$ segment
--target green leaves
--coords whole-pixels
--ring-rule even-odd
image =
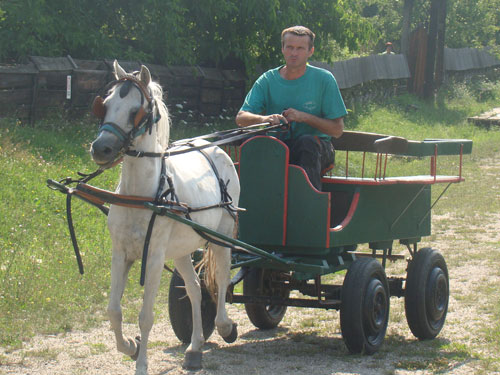
[[[140,2],[129,0],[55,0],[48,2],[44,0],[21,0],[14,2],[7,2],[0,11],[0,59],[21,59],[30,55],[59,56],[69,54],[74,57],[87,59],[118,58],[136,60],[169,65],[194,64],[232,68],[248,68],[251,72],[257,64],[263,67],[273,66],[281,62],[280,32],[286,27],[299,24],[309,26],[317,35],[318,48],[315,57],[330,60],[332,40],[341,47],[357,48],[368,39],[370,26],[357,12],[354,1],[284,0],[207,0],[202,3],[191,0],[145,0]]]
[[[68,54],[75,58],[90,59],[117,58],[167,65],[179,65],[194,64],[232,69],[245,69],[251,78],[258,69],[265,69],[282,63],[280,33],[284,28],[294,25],[305,25],[317,34],[314,59],[330,62],[361,54],[382,52],[385,41],[398,42],[401,37],[404,0],[245,0],[207,0],[202,2],[191,0],[18,0],[2,2],[0,10],[0,60],[20,60],[30,55],[61,56]],[[448,47],[496,46],[500,44],[500,0],[447,0],[447,20],[446,43]],[[429,23],[429,0],[414,0],[412,10],[412,29]]]

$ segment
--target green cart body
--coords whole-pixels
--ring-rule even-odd
[[[239,240],[293,260],[304,267],[297,266],[296,278],[311,278],[315,276],[308,266],[317,266],[317,273],[325,274],[348,268],[350,263],[355,259],[353,255],[357,245],[367,243],[374,250],[391,250],[393,241],[398,240],[404,244],[416,244],[422,237],[431,235],[431,185],[438,183],[453,183],[463,181],[462,176],[441,176],[434,174],[419,176],[362,178],[325,176],[322,180],[322,191],[316,190],[311,184],[302,168],[289,164],[289,153],[286,144],[273,137],[261,136],[250,139],[242,145],[240,151],[239,169],[241,188],[240,206],[247,210],[239,216]],[[465,140],[433,140],[418,142],[406,142],[404,148],[397,144],[392,151],[399,151],[399,155],[422,157],[430,156],[435,164],[436,155],[459,155],[471,152],[472,142]],[[346,142],[339,144],[336,148],[358,151],[373,151],[358,139],[357,146]],[[254,266],[266,267],[271,266],[266,259],[256,258]],[[240,261],[249,261],[248,257],[236,254],[236,265]],[[381,138],[374,134],[366,137],[376,140]],[[392,144],[384,151],[391,151]]]

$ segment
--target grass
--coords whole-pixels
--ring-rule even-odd
[[[107,232],[105,215],[76,200],[73,207],[76,230],[85,266],[85,275],[79,275],[67,230],[64,197],[46,188],[45,179],[75,176],[76,171],[89,172],[96,169],[87,152],[95,133],[95,124],[90,119],[68,122],[59,117],[38,122],[34,129],[12,118],[0,118],[0,174],[2,202],[0,209],[0,346],[12,349],[21,347],[24,341],[37,334],[67,332],[76,329],[88,329],[107,319],[105,315],[110,272],[110,240]],[[500,95],[500,84],[492,88],[493,95],[485,101],[478,100],[471,88],[458,85],[454,90],[450,89],[442,94],[436,104],[423,101],[409,95],[400,96],[382,104],[374,104],[358,109],[345,120],[347,129],[397,135],[416,140],[427,138],[465,138],[474,140],[473,154],[465,159],[466,182],[460,186],[452,187],[436,207],[434,215],[452,214],[452,219],[438,223],[433,230],[443,231],[454,222],[463,223],[473,220],[495,219],[500,211],[499,186],[491,186],[491,179],[483,178],[485,170],[481,168],[485,161],[500,150],[500,131],[484,129],[467,123],[466,118],[497,106]],[[477,356],[483,345],[493,352],[500,352],[500,324],[484,327],[480,343],[474,347],[450,347],[448,343],[437,347],[424,362],[407,355],[396,364],[396,368],[417,370],[423,368],[433,372],[444,371],[450,364],[473,358],[481,361],[485,374],[490,369],[498,369],[498,365],[489,358]],[[139,264],[132,269],[123,302],[127,321],[137,321],[137,307],[142,291],[139,285]],[[178,124],[173,127],[173,139],[211,132],[216,128],[233,126],[231,120],[226,122],[182,129]],[[498,322],[500,318],[500,305],[497,291],[489,285],[468,292],[486,294],[492,297],[485,308]],[[412,161],[395,159],[393,174],[404,173],[409,169],[429,168],[426,160],[421,167],[418,160]],[[117,181],[119,172],[117,168],[98,177],[93,184],[108,189],[113,189]],[[460,238],[449,238],[461,252],[464,238],[475,238],[477,226],[460,225],[464,230],[459,234]],[[319,319],[305,319],[300,326],[305,331],[323,330]],[[164,277],[158,298],[164,306],[166,301],[168,277]],[[397,351],[401,343],[397,340],[388,340],[387,351]],[[490,240],[486,245],[490,252],[498,250],[500,243]],[[105,351],[103,346],[97,344],[90,349],[95,354]],[[457,255],[450,258],[451,263],[459,265],[464,260]],[[416,346],[417,355],[425,354],[428,347]],[[500,260],[489,256],[492,263],[500,270]],[[404,321],[404,311],[398,311],[397,321]],[[293,340],[304,341],[302,335],[295,335]],[[53,357],[52,352],[38,354]],[[447,167],[454,168],[454,162],[450,161]],[[7,360],[0,356],[0,363]],[[461,298],[473,298],[465,294]]]

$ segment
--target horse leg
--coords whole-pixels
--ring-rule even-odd
[[[126,284],[129,271],[133,263],[132,261],[126,261],[124,252],[117,251],[113,251],[111,273],[111,287],[108,308],[108,314],[110,321],[112,330],[114,331],[116,339],[117,349],[121,352],[130,356],[136,355],[137,348],[137,344],[135,340],[130,338],[124,338],[122,330],[122,312],[120,303]]]
[[[228,317],[225,304],[226,302],[226,296],[228,287],[230,283],[230,276],[231,256],[230,249],[212,244],[211,246],[215,259],[215,278],[217,285],[217,312],[215,320],[216,327],[219,334],[226,342],[231,343],[235,341],[237,337],[237,324],[235,323]]]
[[[193,327],[190,346],[186,349],[183,367],[190,370],[200,369],[202,366],[202,355],[201,348],[204,342],[201,313],[201,293],[200,280],[193,267],[190,255],[176,259],[174,262],[176,269],[184,280],[186,291],[191,303],[192,317]]]
[[[142,309],[139,315],[139,325],[141,333],[140,344],[136,364],[136,375],[147,375],[147,369],[148,365],[147,360],[147,346],[150,332],[154,322],[154,314],[153,310],[154,304],[160,283],[161,276],[165,259],[165,255],[163,251],[152,252],[147,261],[146,274],[144,288],[144,293]]]

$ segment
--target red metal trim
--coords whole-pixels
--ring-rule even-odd
[[[459,176],[432,176],[424,175],[422,176],[394,177],[391,177],[383,179],[361,178],[356,178],[352,177],[348,178],[342,177],[325,177],[321,179],[322,183],[327,184],[359,185],[370,185],[374,186],[379,185],[408,184],[432,184],[439,183],[460,182],[464,181],[464,178]]]
[[[347,178],[343,177],[325,177],[322,179],[322,183],[331,184],[357,185],[391,185],[399,182],[391,179],[381,180],[370,178],[359,178],[351,177]]]
[[[327,193],[328,195],[327,217],[326,239],[325,249],[330,247],[330,235],[331,215],[331,194],[333,193]]]
[[[385,157],[384,170],[383,179],[387,178],[386,177],[387,162],[388,160],[388,155],[386,152]]]
[[[352,219],[353,216],[357,209],[359,201],[360,193],[359,188],[355,193],[348,212],[346,216],[342,222],[334,228],[330,228],[330,232],[338,232],[342,230],[349,224]]]

